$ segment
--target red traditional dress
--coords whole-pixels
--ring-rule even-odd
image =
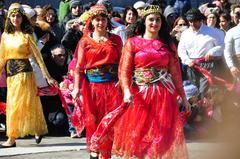
[[[109,112],[113,110],[120,105],[122,98],[120,94],[119,88],[117,87],[117,83],[118,79],[117,74],[118,66],[121,54],[122,44],[121,38],[115,34],[111,34],[107,41],[100,43],[95,41],[88,35],[84,35],[80,41],[78,47],[78,60],[80,60],[80,73],[80,77],[83,100],[84,109],[86,114],[86,131],[87,145],[89,150],[90,144],[90,140],[92,135],[95,131],[99,123],[104,116]],[[112,140],[112,132],[109,132],[106,138],[103,143],[100,147],[99,151],[103,158],[111,158]]]
[[[188,158],[186,146],[183,131],[183,123],[180,116],[177,98],[178,94],[183,97],[185,97],[184,91],[182,87],[182,83],[178,57],[164,44],[159,40],[148,40],[137,36],[129,39],[124,48],[119,67],[119,78],[122,89],[130,88],[131,92],[133,95],[133,101],[127,110],[115,125],[113,152],[117,155],[127,158],[150,159],[170,159],[174,158],[183,159]]]

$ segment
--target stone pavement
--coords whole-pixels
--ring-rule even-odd
[[[48,136],[43,138],[42,142],[38,146],[35,142],[35,138],[31,138],[17,139],[17,148],[0,149],[0,159],[57,159],[67,159],[65,158],[74,159],[89,159],[87,152],[86,154],[86,149],[85,138],[77,138],[73,139],[69,137],[52,137]],[[222,147],[222,144],[214,142],[206,141],[187,141],[187,144],[189,152],[189,158],[192,159],[236,159],[232,157],[229,158],[229,154],[225,154],[226,149]],[[0,137],[0,143],[6,140],[1,136]],[[113,155],[112,159],[121,159],[114,156]]]

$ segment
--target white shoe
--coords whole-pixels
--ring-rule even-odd
[[[73,138],[79,138],[79,135],[77,133],[71,132],[71,133],[70,137]]]
[[[0,131],[6,131],[6,127],[5,124],[1,123],[0,124]]]

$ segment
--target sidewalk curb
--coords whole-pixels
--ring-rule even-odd
[[[14,148],[0,149],[0,157],[14,156],[19,155],[36,154],[43,153],[47,153],[67,151],[75,151],[86,150],[86,146],[84,145],[69,146],[65,145],[67,146],[49,146],[39,147],[41,146],[33,147],[18,147]]]

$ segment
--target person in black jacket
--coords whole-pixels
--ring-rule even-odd
[[[68,21],[69,21],[76,18],[80,17],[80,16],[82,12],[82,8],[80,0],[71,0],[69,3],[70,11],[66,17],[65,15],[64,21],[63,19],[62,25],[65,27]]]
[[[57,10],[50,5],[47,5],[43,7],[46,11],[45,20],[50,26],[50,30],[51,32],[54,36],[57,41],[57,43],[60,43],[65,31],[63,26],[59,23],[57,16]]]
[[[44,113],[48,128],[49,134],[50,135],[56,136],[63,135],[68,135],[68,119],[64,110],[62,106],[62,103],[58,94],[55,96],[42,96],[41,99],[42,104]],[[63,76],[67,74],[67,63],[66,65],[67,54],[65,49],[63,45],[59,44],[55,45],[51,48],[51,54],[49,54],[49,57],[44,59],[44,61],[49,72],[49,74],[53,76],[59,83],[63,80]]]
[[[70,58],[71,60],[72,58],[72,56],[74,52],[78,42],[82,36],[83,35],[81,27],[82,29],[85,25],[85,23],[81,22],[80,23],[78,19],[73,19],[75,20],[68,21],[72,23],[67,27],[67,30],[62,39],[61,42],[65,47],[65,48],[69,50]]]
[[[88,12],[84,12],[80,17],[69,21],[66,25],[66,28],[67,30],[61,41],[61,43],[69,52],[70,59],[72,59],[73,53],[74,53],[79,40],[80,40],[83,34],[83,30],[85,27],[86,22],[89,17],[90,16]]]

